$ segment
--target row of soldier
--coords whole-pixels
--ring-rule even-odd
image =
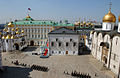
[[[32,69],[36,70],[41,71],[47,72],[49,70],[48,67],[35,65],[32,65],[31,68]]]
[[[79,73],[75,71],[73,72],[72,70],[71,76],[77,77],[80,78],[90,78],[92,77],[88,74],[82,73],[79,72]]]
[[[33,65],[31,66],[24,63],[17,62],[19,61],[17,59],[14,63],[12,60],[12,63],[16,65],[20,65],[25,67],[29,66],[27,67],[32,67],[30,68],[35,70],[47,72],[48,71],[48,67],[43,66]]]
[[[12,61],[13,64],[17,65],[26,66],[24,67],[29,66],[31,65],[26,65],[28,64],[18,62],[18,60],[17,60],[14,62]]]

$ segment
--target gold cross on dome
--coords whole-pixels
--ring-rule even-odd
[[[112,3],[113,2],[110,2],[109,7],[109,11],[111,11]]]

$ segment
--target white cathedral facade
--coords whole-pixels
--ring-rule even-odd
[[[16,50],[21,50],[25,48],[26,46],[27,48],[27,39],[25,33],[24,35],[24,30],[17,28],[14,24],[13,25],[11,21],[10,23],[7,24],[9,25],[6,25],[3,31],[4,32],[0,34],[1,38],[0,40],[1,42],[1,53],[2,51],[5,52],[10,52]]]
[[[109,11],[103,18],[102,30],[96,30],[91,33],[92,37],[92,46],[91,53],[93,56],[95,58],[100,61],[104,63],[104,65],[118,76],[120,75],[120,49],[119,51],[120,45],[120,15],[119,17],[118,30],[115,30],[116,17],[115,16],[111,11],[111,8]]]

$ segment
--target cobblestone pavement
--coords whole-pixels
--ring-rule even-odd
[[[92,78],[113,78],[113,75],[108,73],[108,69],[107,72],[104,68],[104,70],[100,70],[102,69],[102,64],[94,59],[91,55],[72,56],[51,56],[48,58],[44,58],[46,59],[39,58],[40,56],[33,55],[29,55],[30,52],[26,53],[17,53],[19,52],[15,53],[16,52],[12,53],[2,53],[3,60],[3,64],[4,66],[8,66],[8,70],[5,72],[4,72],[3,76],[0,77],[0,78],[4,77],[2,78],[76,78],[74,77],[69,76],[71,75],[66,75],[62,72],[67,71],[69,72],[67,73],[70,73],[75,70],[78,72],[85,73],[90,73],[88,74],[92,76]],[[44,72],[35,70],[31,70],[31,69],[20,66],[16,66],[11,63],[11,61],[14,61],[16,59],[20,61],[18,62],[25,63],[30,65],[37,64],[35,65],[45,66],[49,67],[50,70],[48,72]],[[95,73],[97,73],[97,77],[94,76]]]

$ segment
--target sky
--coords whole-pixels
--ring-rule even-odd
[[[85,17],[87,22],[87,20],[92,19],[90,20],[102,21],[103,16],[108,12],[109,8],[109,3],[112,2],[112,13],[115,14],[115,15],[117,19],[120,14],[120,0],[0,0],[0,23],[4,23],[10,21],[14,21],[16,19],[21,20],[27,16],[28,8],[31,8],[30,16],[35,20],[53,20],[58,21],[67,19],[68,20],[73,23],[74,22],[79,20],[79,17],[81,21],[84,20]]]

